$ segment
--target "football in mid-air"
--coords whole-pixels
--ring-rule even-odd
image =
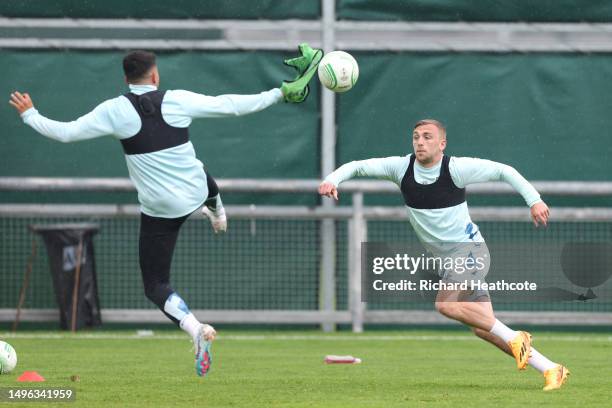
[[[0,374],[6,374],[11,372],[15,367],[17,363],[17,355],[14,348],[9,344],[3,341],[0,341]]]
[[[346,52],[342,51],[333,51],[326,54],[322,59],[318,67],[318,75],[321,83],[327,88],[335,92],[341,93],[350,90],[355,84],[359,76],[359,68],[357,62],[353,56]]]

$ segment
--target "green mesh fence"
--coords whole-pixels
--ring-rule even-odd
[[[207,222],[199,218],[188,220],[181,231],[173,262],[172,284],[193,309],[270,310],[316,310],[319,306],[320,249],[319,222],[315,220],[259,220],[231,219],[229,233],[221,236],[214,235]],[[26,228],[33,223],[97,222],[101,231],[93,238],[101,308],[154,309],[153,305],[144,297],[138,263],[137,245],[139,222],[137,218],[18,218],[0,217],[0,308],[15,308],[33,238],[37,241],[38,252],[33,265],[33,272],[26,298],[25,308],[56,308],[46,251],[40,237],[34,235]],[[554,222],[546,230],[537,230],[528,222],[479,222],[482,233],[490,245],[497,243],[524,243],[580,241],[591,242],[612,242],[612,222]],[[348,302],[348,234],[346,221],[336,221],[336,228],[336,308],[346,311]],[[413,242],[417,239],[407,221],[368,221],[368,240],[372,242]],[[499,310],[612,311],[612,302],[565,302],[501,304],[495,306]],[[368,303],[370,310],[432,310],[432,303],[394,303]],[[610,298],[612,291],[611,283],[607,282],[595,291]]]
[[[223,236],[214,236],[207,221],[200,219],[188,220],[182,229],[173,259],[172,284],[193,309],[235,309],[314,310],[318,307],[319,255],[318,223],[314,221],[268,220],[231,220],[231,232]],[[0,254],[2,261],[0,265],[0,308],[13,308],[17,304],[19,290],[31,249],[32,234],[26,226],[34,223],[95,222],[100,225],[100,232],[93,238],[101,308],[154,308],[144,296],[138,262],[138,235],[139,221],[135,218],[108,219],[30,218],[0,218]],[[40,237],[36,237],[38,244],[38,253],[33,266],[33,272],[25,303],[26,308],[54,308],[55,304],[46,251]]]

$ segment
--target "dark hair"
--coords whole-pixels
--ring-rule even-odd
[[[444,125],[439,121],[432,119],[422,119],[417,122],[414,126],[413,130],[420,126],[424,125],[429,124],[436,126],[440,131],[443,139],[446,138],[446,130]]]
[[[128,82],[141,80],[156,64],[156,57],[154,53],[141,50],[129,52],[123,59],[123,69]]]

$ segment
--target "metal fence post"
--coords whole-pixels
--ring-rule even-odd
[[[336,235],[334,219],[322,219],[321,223],[320,236],[320,291],[319,295],[320,309],[325,312],[333,312],[336,308],[336,279],[335,275],[336,265]],[[321,145],[321,177],[325,177],[335,169],[335,142],[336,138],[335,107],[335,94],[321,88],[321,124],[322,128]],[[335,0],[321,0],[322,16],[322,44],[324,52],[329,52],[334,49],[335,39]],[[335,330],[335,324],[327,322],[321,325],[323,332],[329,332]],[[331,208],[335,206],[334,200],[324,199],[321,204],[325,208]]]
[[[348,267],[349,281],[349,308],[351,313],[352,325],[352,331],[358,333],[363,332],[363,324],[365,308],[365,304],[361,298],[361,244],[367,240],[367,227],[363,212],[363,192],[357,192],[353,194],[353,215],[349,223]]]

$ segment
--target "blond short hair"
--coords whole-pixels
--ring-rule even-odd
[[[440,131],[442,139],[446,139],[446,129],[444,125],[441,122],[434,119],[422,119],[417,122],[414,126],[413,130],[421,126],[429,124],[436,126]]]

